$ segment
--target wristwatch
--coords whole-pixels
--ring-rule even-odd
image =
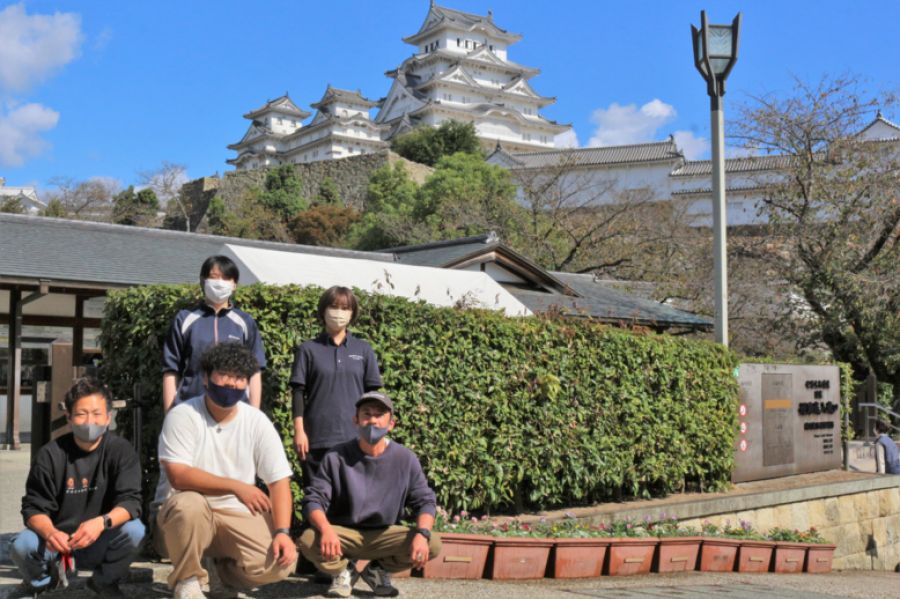
[[[429,529],[419,527],[421,528],[415,528],[415,532],[422,535],[427,541],[430,541],[432,536],[432,531]]]
[[[288,528],[278,528],[273,531],[273,538],[279,534],[284,534],[288,536],[290,539],[290,529]]]
[[[105,514],[104,516],[103,514],[103,520],[104,530],[108,530],[112,528],[113,526],[112,520],[109,514]]]

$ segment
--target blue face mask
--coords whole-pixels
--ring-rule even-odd
[[[361,438],[371,445],[377,444],[381,439],[387,435],[389,428],[387,427],[379,427],[373,424],[370,424],[358,427],[360,438]]]
[[[206,385],[207,394],[214,403],[223,408],[231,408],[246,397],[246,389],[239,389],[217,385],[209,380]]]

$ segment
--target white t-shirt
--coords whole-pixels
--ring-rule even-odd
[[[237,416],[222,424],[215,421],[206,408],[204,396],[198,396],[177,405],[166,415],[158,442],[158,454],[160,462],[184,464],[218,476],[254,484],[257,476],[267,484],[292,476],[293,472],[286,456],[283,444],[273,425],[263,412],[243,402],[239,402]],[[219,496],[206,496],[212,509],[250,511],[233,493]],[[154,503],[161,503],[175,493],[166,477],[165,468],[161,467],[159,482]]]

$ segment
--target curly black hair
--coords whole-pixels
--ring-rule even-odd
[[[231,342],[214,345],[201,356],[201,366],[204,373],[209,377],[214,371],[249,378],[260,370],[258,362],[250,350],[238,343]]]
[[[110,391],[103,383],[92,377],[84,377],[75,381],[73,385],[67,392],[64,397],[64,403],[66,411],[71,413],[73,407],[76,402],[81,399],[88,396],[98,394],[104,397],[106,403],[107,411],[111,410],[112,397]]]

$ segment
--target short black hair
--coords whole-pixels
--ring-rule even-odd
[[[257,360],[251,351],[237,342],[229,342],[215,345],[206,351],[201,358],[201,366],[203,371],[208,377],[215,371],[244,377],[248,379],[260,369]]]
[[[886,421],[880,420],[876,420],[874,424],[874,428],[875,432],[880,434],[882,433],[886,434],[890,432],[891,427]]]
[[[105,399],[107,411],[111,411],[112,407],[112,397],[109,389],[95,378],[91,377],[84,377],[75,381],[71,388],[67,392],[64,397],[64,403],[66,411],[70,413],[75,403],[82,398],[92,395],[99,394]]]
[[[319,321],[324,324],[325,318],[325,311],[329,308],[337,304],[346,306],[352,312],[350,324],[355,324],[359,311],[359,304],[357,299],[350,288],[339,286],[333,286],[325,291],[320,297],[318,305],[317,314]]]
[[[239,280],[239,270],[235,263],[228,257],[223,255],[214,255],[207,258],[203,263],[201,268],[200,277],[205,280],[213,269],[216,265],[226,279],[233,280],[236,284]]]

